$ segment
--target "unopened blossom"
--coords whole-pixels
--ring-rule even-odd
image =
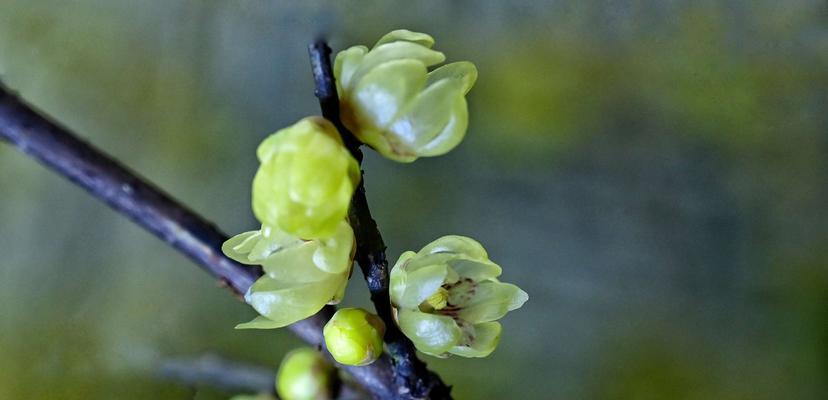
[[[321,117],[308,117],[287,128],[278,131],[267,138],[258,146],[257,155],[261,163],[253,182],[252,203],[254,214],[265,225],[277,227],[286,232],[305,239],[321,238],[333,235],[339,223],[346,217],[351,198],[360,178],[359,165],[343,145],[342,139],[333,124]]]
[[[323,334],[327,348],[336,361],[342,364],[361,366],[371,364],[383,353],[383,337],[385,330],[385,323],[376,315],[359,308],[344,308],[338,310],[323,329]]]
[[[282,400],[328,400],[333,398],[333,386],[336,375],[335,367],[317,350],[310,348],[300,348],[287,353],[280,366],[276,378],[276,390]]]
[[[340,99],[343,123],[362,141],[386,157],[401,162],[411,162],[419,157],[443,155],[457,146],[464,137],[468,123],[468,112],[465,96],[476,80],[477,70],[471,62],[454,62],[429,71],[429,68],[445,61],[445,54],[431,49],[435,41],[430,35],[404,30],[395,30],[382,37],[370,50],[364,46],[354,46],[339,53],[335,60],[334,71]]]

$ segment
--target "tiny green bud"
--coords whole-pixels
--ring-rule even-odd
[[[276,376],[276,391],[283,400],[317,400],[332,399],[331,387],[335,372],[335,368],[317,351],[311,348],[301,348],[292,351],[285,356]]]
[[[325,326],[323,332],[325,341],[328,349],[337,362],[347,365],[368,365],[379,357],[383,349],[383,337],[385,330],[385,326],[382,320],[377,316],[359,308],[344,308],[337,311],[330,321]]]

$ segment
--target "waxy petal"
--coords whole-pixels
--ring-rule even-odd
[[[399,325],[404,334],[411,339],[419,350],[425,353],[436,356],[442,356],[459,342],[462,336],[462,332],[453,319],[450,317],[432,314],[428,314],[417,311],[402,309],[398,312]]]
[[[335,59],[334,66],[334,76],[336,77],[337,89],[339,93],[343,93],[343,88],[348,89],[351,87],[353,74],[357,71],[365,55],[369,51],[367,47],[363,46],[354,46],[338,53]]]
[[[485,322],[477,324],[472,327],[472,334],[469,342],[461,345],[455,346],[449,350],[450,353],[466,357],[485,357],[492,353],[499,343],[502,330],[501,324],[496,322]]]
[[[388,43],[399,41],[404,41],[416,43],[428,48],[432,47],[434,43],[434,39],[428,34],[416,32],[404,29],[400,29],[392,31],[380,38],[374,46],[375,47]]]
[[[399,307],[415,309],[424,301],[436,292],[444,282],[448,272],[448,266],[444,264],[439,264],[422,268],[407,274],[405,283],[405,289],[401,297],[398,298],[396,303]]]
[[[409,59],[402,59],[386,62],[377,66],[368,72],[356,86],[355,93],[351,100],[362,116],[361,124],[368,123],[372,124],[379,128],[386,128],[395,118],[398,114],[425,85],[426,77],[426,66],[420,61]]]
[[[395,134],[395,138],[409,149],[416,149],[426,145],[434,140],[444,129],[449,123],[456,110],[453,106],[458,98],[462,98],[462,80],[443,79],[435,83],[416,95],[389,127]],[[446,147],[446,151],[451,149]]]
[[[446,64],[435,69],[428,74],[427,83],[429,86],[441,80],[445,79],[460,80],[462,88],[463,94],[468,93],[476,81],[478,74],[475,64],[465,61]]]
[[[318,282],[297,284],[293,282],[287,282],[267,277],[262,277],[253,284],[245,296],[245,301],[264,317],[274,322],[270,327],[282,327],[306,318],[316,313],[330,301],[334,298],[342,280],[348,278],[334,275],[329,279]]]
[[[468,297],[452,304],[460,308],[458,317],[466,321],[476,323],[493,321],[501,318],[508,312],[521,307],[528,299],[528,294],[515,285],[511,284],[492,281],[486,281],[476,285],[472,294]]]
[[[481,244],[477,241],[468,237],[457,235],[446,235],[435,240],[422,248],[418,254],[432,254],[441,253],[460,254],[472,259],[488,260],[488,254]]]

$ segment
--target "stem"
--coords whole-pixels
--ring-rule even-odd
[[[211,354],[205,354],[195,358],[170,359],[163,362],[160,368],[159,375],[164,378],[193,386],[211,386],[232,393],[262,393],[275,394],[275,377],[276,371],[266,367],[242,364]]]
[[[208,386],[230,393],[245,393],[256,394],[265,393],[277,398],[275,388],[276,370],[268,367],[252,364],[242,363],[213,354],[207,353],[194,358],[176,358],[163,361],[160,366],[159,375],[163,378],[193,387]],[[338,400],[353,400],[365,398],[367,394],[360,387],[356,387],[350,380],[336,383],[334,397]]]
[[[363,176],[354,194],[349,212],[349,220],[354,230],[357,244],[356,259],[362,271],[378,315],[386,325],[385,343],[392,362],[398,397],[409,399],[450,399],[450,387],[444,384],[438,375],[428,370],[426,364],[418,358],[413,344],[399,329],[392,314],[389,292],[389,270],[385,252],[386,248],[376,223],[370,212],[365,191],[363,170]],[[339,101],[330,59],[331,50],[323,39],[308,46],[315,85],[315,93],[319,100],[323,116],[334,124],[339,131],[347,148],[361,165],[363,157],[360,147],[362,143],[343,125],[340,115]]]
[[[221,245],[228,238],[211,223],[117,161],[79,138],[67,129],[43,116],[21,100],[0,82],[0,137],[42,164],[86,190],[91,194],[191,259],[204,270],[216,278],[239,298],[262,273],[261,268],[242,265],[226,257],[221,251]],[[371,365],[362,367],[340,366],[349,372],[356,381],[378,398],[386,399],[393,398],[395,384],[391,369],[391,361],[386,354]],[[324,347],[322,330],[335,308],[328,306],[313,316],[288,326],[292,332],[312,346],[321,349],[330,357]]]

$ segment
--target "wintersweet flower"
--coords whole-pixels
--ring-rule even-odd
[[[402,254],[391,272],[390,281],[390,294],[400,328],[421,352],[434,356],[443,357],[453,354],[466,357],[485,357],[495,349],[500,339],[501,325],[496,321],[510,311],[521,307],[528,299],[528,294],[515,285],[501,282],[496,278],[502,273],[501,267],[489,260],[487,252],[477,241],[467,237],[451,235],[437,239],[418,252],[409,251]]]
[[[451,150],[461,142],[467,129],[468,114],[465,96],[477,78],[477,69],[471,62],[457,62],[444,65],[429,72],[428,68],[445,61],[445,54],[431,49],[435,41],[430,35],[404,30],[395,30],[382,37],[370,50],[364,46],[353,46],[337,54],[335,61],[334,72],[341,104],[342,121],[359,139],[390,159],[408,163],[419,157],[441,155]]]
[[[343,298],[352,267],[355,245],[353,230],[344,219],[339,221],[333,235],[325,239],[304,240],[274,227],[264,225],[261,230],[242,233],[231,238],[223,244],[222,249],[227,256],[243,264],[261,265],[266,273],[253,284],[245,295],[245,299],[260,315],[252,321],[236,326],[240,328],[271,329],[285,326],[313,315],[327,304],[336,304]]]
[[[258,148],[257,155],[261,163],[253,181],[252,204],[254,214],[265,225],[277,227],[286,232],[305,239],[321,238],[333,235],[339,224],[346,216],[352,195],[360,179],[360,170],[357,162],[343,145],[342,139],[333,124],[321,117],[308,117],[287,128],[280,130],[263,141]]]

